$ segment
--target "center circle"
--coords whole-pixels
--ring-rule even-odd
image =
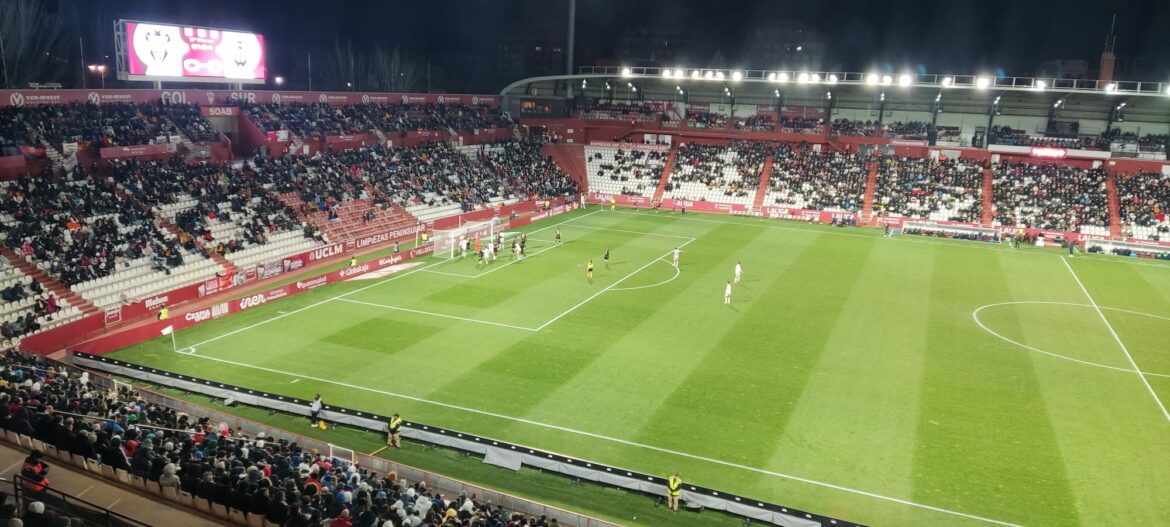
[[[972,317],[975,323],[984,331],[1004,341],[1029,351],[1080,364],[1116,371],[1128,373],[1137,373],[1134,369],[1127,367],[1120,367],[1082,359],[1054,352],[1024,343],[1003,334],[991,328],[981,315],[991,311],[998,307],[1019,305],[1060,306],[1074,307],[1095,310],[1094,306],[1090,304],[1044,301],[1011,301],[984,305],[977,308],[972,312]],[[1170,322],[1170,317],[1112,307],[1097,306],[1096,309],[1151,318]],[[1170,377],[1170,374],[1158,373],[1143,371],[1143,375],[1161,377]]]

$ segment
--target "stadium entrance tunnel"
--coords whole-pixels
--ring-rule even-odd
[[[1136,373],[1110,331],[1111,326],[1130,352],[1144,375],[1155,377],[1170,377],[1170,355],[1164,352],[1165,336],[1170,335],[1170,316],[1103,306],[1098,307],[1108,320],[1108,326],[1092,304],[1040,301],[1015,301],[990,304],[979,307],[972,312],[972,318],[978,327],[998,339],[1026,351],[1086,366],[1127,373]]]

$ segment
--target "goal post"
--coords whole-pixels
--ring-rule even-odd
[[[434,256],[444,258],[453,258],[457,256],[461,239],[474,240],[477,236],[481,238],[490,238],[500,232],[500,222],[498,217],[483,221],[465,223],[457,227],[446,229],[438,229],[434,231],[432,238],[435,245]]]

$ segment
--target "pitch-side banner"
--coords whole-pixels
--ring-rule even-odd
[[[50,104],[85,103],[97,104],[118,103],[151,103],[155,102],[197,104],[204,106],[228,106],[239,103],[278,104],[307,103],[325,103],[345,105],[380,103],[385,104],[435,104],[498,107],[500,103],[499,95],[382,93],[372,92],[315,92],[293,91],[229,90],[201,90],[191,89],[169,90],[86,90],[76,89],[54,90],[29,90],[0,90],[0,107],[9,106],[17,107]]]

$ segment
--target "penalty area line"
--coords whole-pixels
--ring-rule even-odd
[[[1018,527],[1020,525],[911,501],[788,474],[685,452],[673,450],[605,435],[479,409],[452,404],[308,375],[304,375],[286,371],[203,355],[194,355],[194,357],[257,370],[388,396],[410,401],[524,424],[619,444],[746,471],[821,487],[875,499],[1006,527]]]

